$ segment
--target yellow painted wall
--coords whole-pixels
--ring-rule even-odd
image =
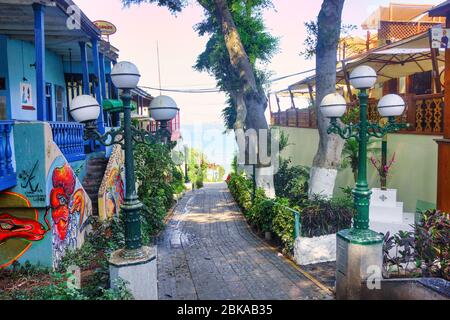
[[[404,201],[405,211],[411,212],[415,212],[417,205],[417,200],[434,204],[436,202],[437,182],[437,144],[434,140],[442,137],[435,136],[400,134],[390,134],[388,137],[388,159],[390,159],[395,151],[397,161],[392,168],[391,174],[388,178],[388,187],[398,189],[398,201]],[[282,157],[292,159],[292,164],[296,165],[311,166],[318,147],[319,137],[317,129],[291,128],[283,127],[282,130],[289,135],[289,146],[282,153]],[[351,171],[348,167],[338,173],[335,190],[335,195],[341,194],[341,187],[354,186],[354,179]],[[368,163],[368,178],[370,187],[379,187],[379,181],[376,172],[371,163]]]

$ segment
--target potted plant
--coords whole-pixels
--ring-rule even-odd
[[[394,153],[390,161],[386,163],[383,163],[383,161],[380,161],[373,156],[373,154],[370,158],[370,161],[377,171],[380,178],[381,190],[386,191],[387,189],[387,177],[390,171],[390,170],[395,162],[395,158],[396,154]]]

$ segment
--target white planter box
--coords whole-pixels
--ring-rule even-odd
[[[301,265],[305,265],[324,262],[335,261],[336,259],[336,234],[332,234],[323,236],[310,238],[298,237],[295,242],[294,251],[294,257],[297,264]]]

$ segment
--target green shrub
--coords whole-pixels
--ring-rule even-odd
[[[437,276],[450,280],[450,214],[435,210],[430,210],[421,214],[420,220],[415,226],[415,248],[416,258],[419,262],[424,264],[424,270],[427,276]]]
[[[199,176],[195,182],[195,185],[196,189],[200,189],[204,187],[203,176]]]
[[[294,247],[294,235],[295,221],[293,212],[287,209],[289,205],[289,200],[285,198],[279,198],[273,208],[274,214],[274,218],[272,223],[273,227],[273,232],[277,235],[284,245],[286,250],[288,250],[288,252],[292,252]],[[296,207],[292,209],[297,209]]]
[[[136,176],[139,186],[137,191],[139,199],[142,201],[146,208],[142,217],[143,230],[144,240],[149,240],[151,236],[158,232],[163,227],[163,220],[166,215],[168,210],[174,204],[174,194],[183,187],[183,176],[174,163],[171,156],[170,147],[162,144],[154,144],[152,145],[137,145],[134,154],[136,165]]]
[[[306,201],[300,209],[301,225],[301,230],[302,236],[309,237],[314,237],[337,233],[340,230],[351,228],[352,219],[355,213],[352,201],[347,198],[335,198],[328,200],[317,198],[310,201]]]
[[[278,171],[274,176],[274,184],[275,190],[277,197],[281,197],[289,199],[291,205],[298,205],[307,199],[308,193],[309,169],[305,167],[301,166],[290,166],[292,160],[281,160],[280,165]]]
[[[301,235],[307,237],[313,237],[331,234],[343,229],[349,228],[355,212],[352,201],[350,197],[337,198],[330,200],[326,200],[318,198],[310,201],[304,194],[299,196],[291,197],[291,199],[278,197],[274,200],[266,198],[263,190],[258,189],[253,205],[251,201],[251,195],[252,182],[243,175],[231,174],[228,183],[229,189],[234,198],[242,210],[244,215],[249,222],[259,227],[260,230],[274,232],[284,245],[287,250],[292,251],[294,244],[294,230],[295,224],[294,213],[288,208],[292,208],[300,213],[300,217]],[[292,199],[301,199],[297,206],[292,206]]]
[[[258,227],[261,231],[266,232],[270,232],[273,230],[272,225],[273,220],[275,216],[274,206],[274,202],[266,198],[263,189],[258,189],[256,194],[255,201],[252,207],[247,211],[246,216],[249,221]]]

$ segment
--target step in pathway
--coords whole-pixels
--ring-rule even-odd
[[[243,299],[256,300],[280,300],[332,299],[328,292],[321,289],[290,264],[286,258],[274,251],[261,239],[251,232],[243,216],[224,183],[208,184],[202,189],[188,192],[178,204],[164,231],[158,239],[158,288],[159,300],[239,300]]]

